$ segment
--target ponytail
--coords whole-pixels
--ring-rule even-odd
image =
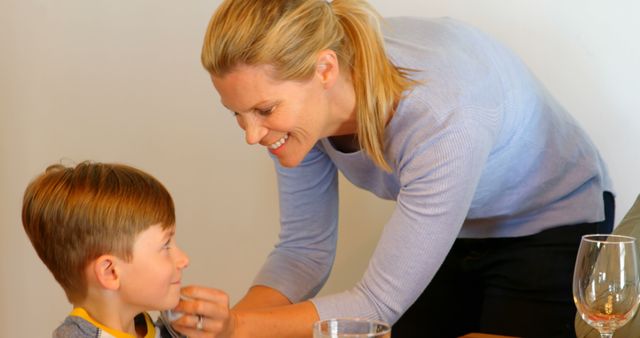
[[[403,92],[415,84],[408,78],[406,71],[393,65],[386,55],[380,29],[380,16],[365,0],[334,0],[331,5],[335,14],[338,18],[344,32],[343,50],[351,57],[351,72],[356,98],[357,135],[361,147],[379,167],[389,172],[391,168],[384,157],[384,147],[385,125],[393,111]]]

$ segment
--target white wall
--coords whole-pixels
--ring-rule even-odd
[[[53,162],[90,160],[124,162],[146,170],[164,182],[174,196],[178,217],[178,239],[193,261],[186,273],[185,282],[215,286],[227,290],[234,301],[241,296],[276,239],[278,229],[276,191],[272,166],[263,149],[246,146],[232,118],[222,109],[198,58],[204,28],[218,1],[172,1],[0,0],[0,273],[0,331],[4,337],[46,337],[70,309],[63,294],[33,250],[22,229],[20,219],[21,196],[29,180]],[[618,191],[618,220],[640,191],[640,159],[636,148],[640,143],[640,125],[637,77],[640,73],[640,48],[634,33],[640,31],[640,25],[634,16],[640,9],[637,1],[552,0],[444,0],[370,1],[385,15],[449,16],[468,21],[497,36],[520,53],[533,70],[590,133],[606,159]],[[342,290],[358,280],[393,204],[378,200],[341,181],[342,228],[335,270],[324,292]]]

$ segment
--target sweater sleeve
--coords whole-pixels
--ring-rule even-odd
[[[299,166],[292,168],[284,168],[274,159],[277,173],[280,205],[281,229],[278,243],[267,259],[254,281],[254,285],[263,285],[271,287],[281,292],[293,303],[313,297],[319,291],[328,278],[335,256],[337,237],[338,205],[338,184],[337,171],[333,163],[324,152],[314,147]]]
[[[355,316],[395,323],[425,289],[440,267],[457,236],[465,218],[493,141],[492,133],[485,128],[479,127],[472,122],[447,127],[431,137],[418,143],[396,164],[401,185],[395,209],[387,223],[363,277],[354,288],[341,293],[316,298],[312,300],[322,318]]]

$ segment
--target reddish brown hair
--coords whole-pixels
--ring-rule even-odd
[[[165,228],[175,225],[175,214],[173,200],[164,186],[149,174],[125,165],[84,162],[74,167],[65,167],[61,165],[53,165],[31,182],[25,191],[22,212],[22,220],[24,228],[36,252],[63,288],[70,302],[80,301],[86,296],[87,286],[84,272],[87,265],[93,260],[104,254],[113,254],[125,260],[131,260],[133,244],[137,235],[152,225],[160,224]]]

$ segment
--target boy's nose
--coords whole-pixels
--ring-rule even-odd
[[[187,267],[188,267],[190,261],[188,255],[178,247],[176,245],[177,256],[176,260],[176,264],[179,269],[183,269]]]

